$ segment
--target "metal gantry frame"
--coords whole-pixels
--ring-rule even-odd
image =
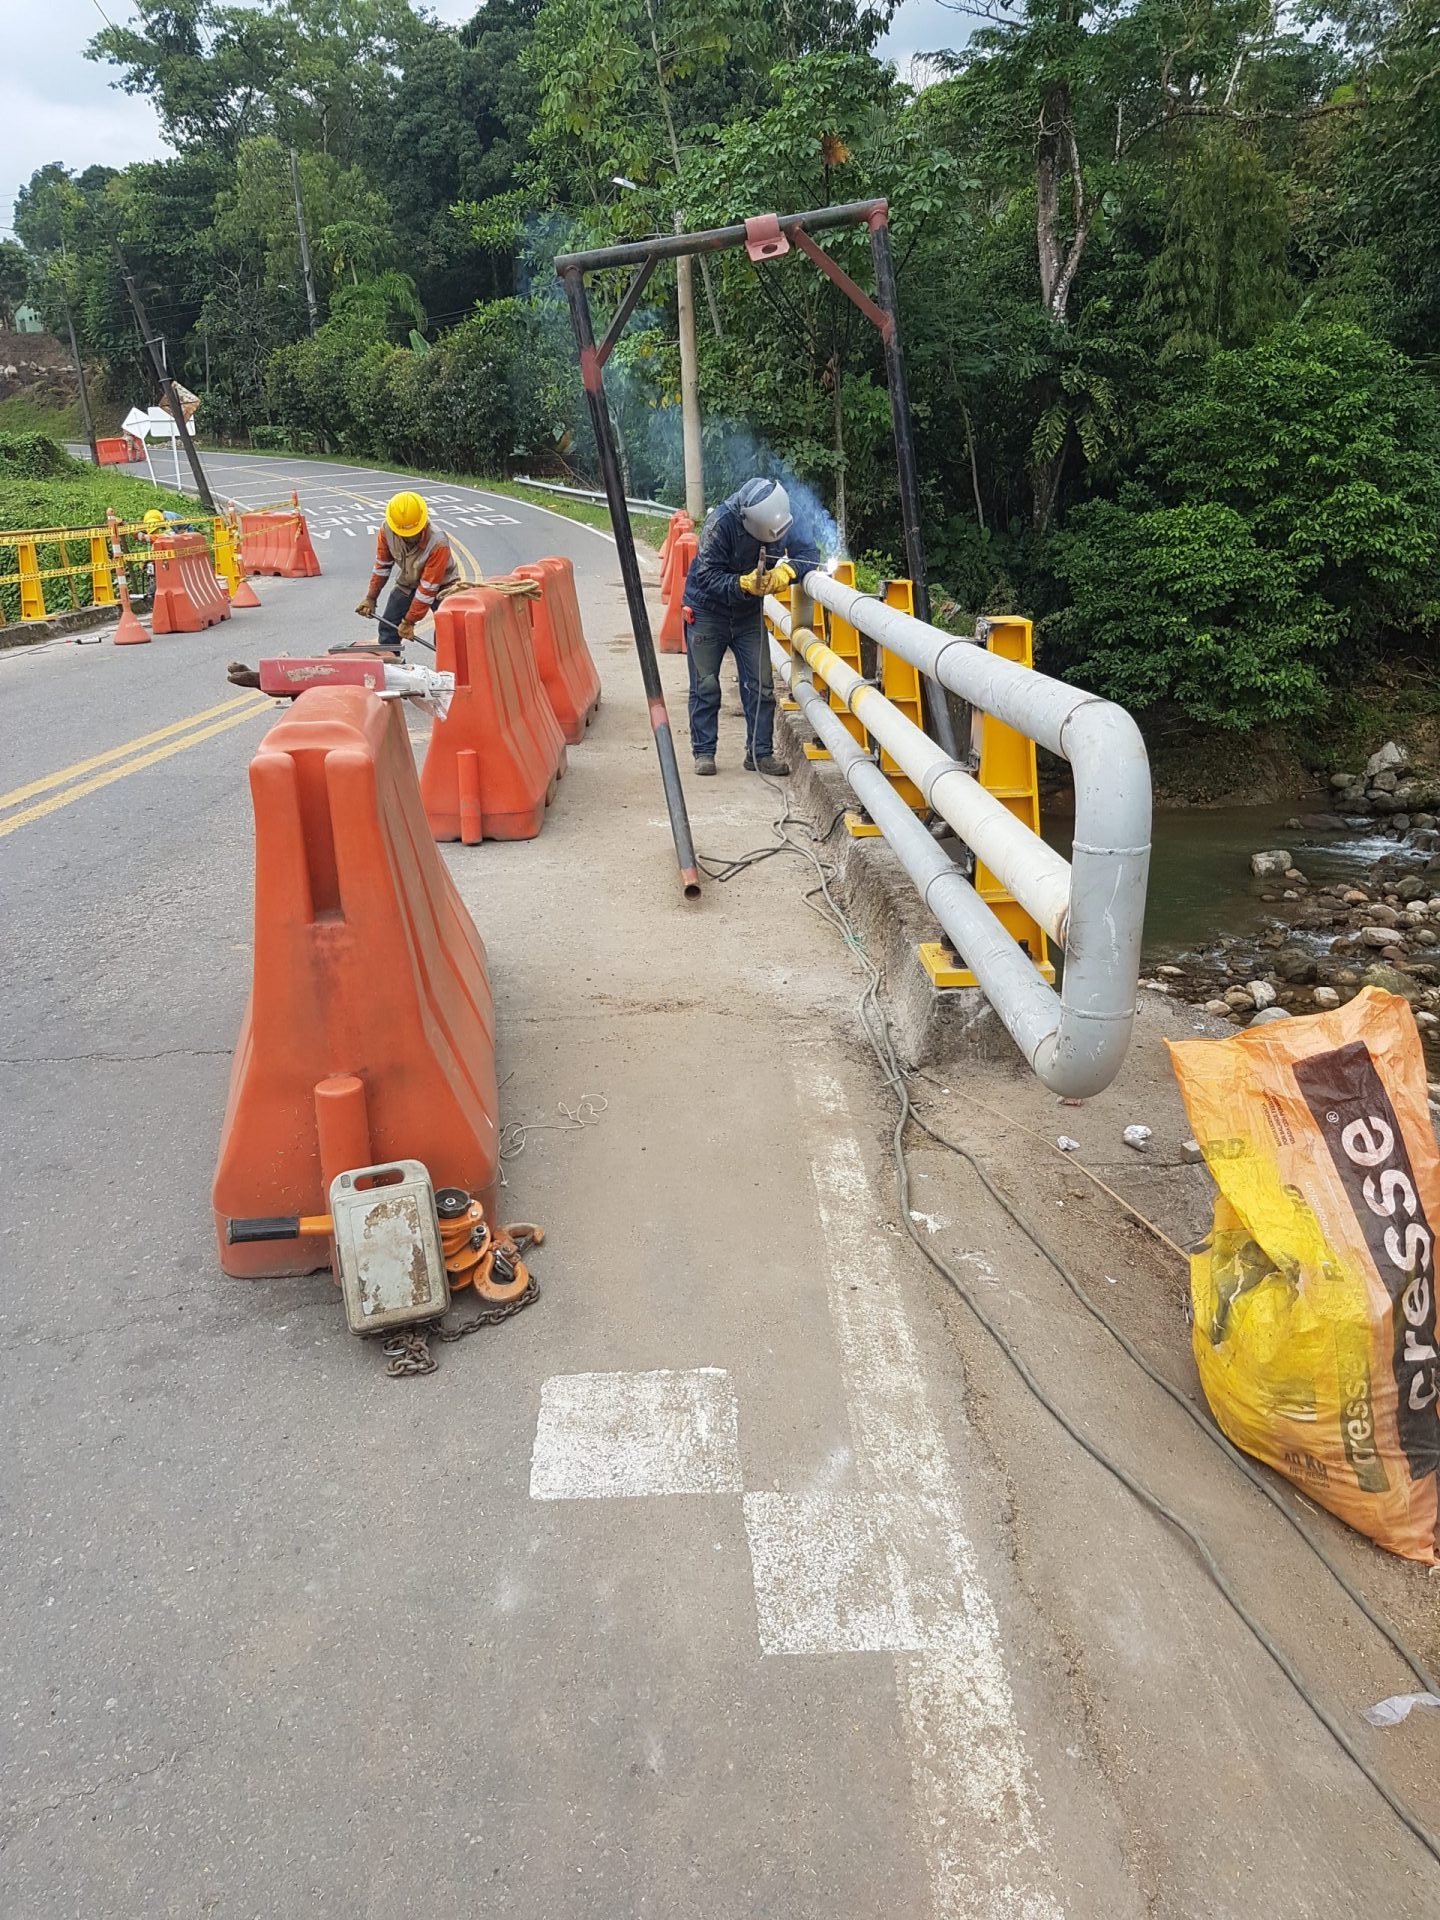
[[[700,878],[629,516],[618,452],[604,389],[604,367],[659,261],[743,246],[756,265],[782,257],[794,246],[824,272],[876,327],[883,345],[890,399],[908,573],[914,585],[916,616],[928,622],[929,610],[914,441],[899,328],[895,272],[890,245],[888,202],[876,199],[792,214],[763,216],[723,228],[661,236],[558,256],[555,267],[568,301],[606,496],[619,552],[622,577],[658,755],[674,843],[686,898],[700,895]],[[876,291],[873,299],[813,240],[813,232],[859,226],[868,228]],[[637,269],[601,344],[595,342],[586,275],[627,265]],[[957,745],[943,688],[927,680],[925,690],[930,730],[944,754],[954,758]]]

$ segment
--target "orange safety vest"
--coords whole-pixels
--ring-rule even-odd
[[[407,539],[396,535],[383,523],[378,531],[376,560],[369,587],[369,598],[377,599],[394,569],[398,569],[395,586],[412,591],[413,597],[405,618],[413,624],[463,583],[447,536],[431,522],[418,535]]]

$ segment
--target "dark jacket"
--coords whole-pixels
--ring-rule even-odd
[[[750,611],[759,619],[763,601],[740,588],[740,577],[753,571],[758,563],[762,544],[743,527],[738,492],[710,513],[703,525],[697,555],[685,582],[684,602],[698,613],[725,612],[734,615]],[[781,558],[790,560],[799,577],[821,564],[817,547],[801,531],[798,519],[780,540],[765,549],[767,565],[773,567]]]

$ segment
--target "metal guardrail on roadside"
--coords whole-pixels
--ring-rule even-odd
[[[571,487],[558,483],[542,481],[525,476],[515,476],[513,483],[562,496],[575,498],[602,504],[608,503],[604,491]],[[626,506],[634,510],[658,514],[669,515],[679,510],[674,506],[648,499],[634,498],[626,496]]]
[[[1112,1082],[1123,1060],[1133,1028],[1149,860],[1151,797],[1148,757],[1138,727],[1124,709],[990,651],[976,636],[956,637],[815,570],[794,593],[792,609],[767,598],[772,660],[807,720],[893,850],[1038,1077],[1062,1096],[1090,1096]],[[1069,761],[1075,778],[1075,826],[1071,862],[1063,858],[815,633],[815,602],[995,721]],[[814,683],[818,679],[833,692],[1040,928],[1066,950],[1062,982],[1057,993],[993,908],[947,854]]]

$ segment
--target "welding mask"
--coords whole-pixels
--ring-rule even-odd
[[[755,479],[745,484],[736,497],[745,531],[764,546],[772,545],[784,537],[791,527],[793,518],[787,493],[778,482],[767,479]]]

